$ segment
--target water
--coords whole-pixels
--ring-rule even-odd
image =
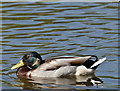
[[[72,2],[54,2],[50,3],[46,2],[3,2],[2,5],[2,44],[2,83],[2,88],[5,89],[108,89],[106,88],[113,89],[118,89],[118,31],[118,3],[102,3],[94,2],[90,3]],[[54,78],[50,79],[46,78],[34,80],[29,80],[19,79],[16,75],[16,70],[10,70],[10,68],[18,62],[26,52],[35,51],[39,52],[44,59],[60,56],[67,56],[65,55],[74,56],[80,56],[93,54],[98,56],[99,58],[106,57],[107,59],[103,64],[99,66],[95,73],[94,78],[100,80],[102,84],[91,84],[88,79],[85,83],[80,80],[83,77],[74,78],[76,77]],[[86,77],[85,79],[92,78]]]

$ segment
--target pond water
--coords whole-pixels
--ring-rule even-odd
[[[99,89],[113,89],[117,90],[119,88],[118,79],[119,79],[118,74],[118,3],[114,3],[86,2],[85,3],[79,2],[22,2],[3,2],[2,5],[2,77],[1,82],[2,80],[2,89],[70,89]],[[106,57],[107,59],[103,64],[99,66],[94,75],[89,77],[83,76],[85,77],[80,77],[50,78],[37,78],[37,80],[33,79],[35,80],[19,79],[16,75],[16,70],[10,70],[10,68],[18,62],[22,57],[26,53],[32,51],[36,51],[42,55],[43,59],[47,59],[60,56],[74,56],[93,55],[97,55],[99,58]],[[89,80],[89,79],[93,78],[99,80],[102,84],[91,84]],[[85,83],[80,79],[87,79]]]

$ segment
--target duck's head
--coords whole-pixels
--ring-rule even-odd
[[[30,52],[26,54],[25,54],[22,59],[21,59],[19,63],[18,63],[10,69],[13,69],[11,70],[18,68],[22,66],[26,66],[30,69],[35,69],[36,68],[43,63],[44,63],[44,59],[43,61],[41,57],[37,52]]]

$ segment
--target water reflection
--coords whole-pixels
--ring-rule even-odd
[[[42,77],[32,77],[31,79],[21,78],[19,76],[20,81],[23,83],[22,88],[25,89],[33,89],[48,88],[54,88],[55,86],[55,89],[61,88],[63,88],[61,89],[66,88],[67,85],[69,87],[74,85],[75,86],[98,86],[98,84],[100,84],[104,82],[93,74],[90,75],[86,76],[71,76],[63,77],[55,78],[49,77],[51,78],[47,77],[48,78],[44,77],[40,78]]]

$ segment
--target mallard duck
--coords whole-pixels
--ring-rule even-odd
[[[82,57],[67,56],[61,57],[52,58],[52,59],[43,60],[40,55],[36,52],[30,52],[26,54],[22,57],[22,58],[19,63],[16,64],[16,65],[11,68],[11,70],[18,68],[17,73],[16,71],[17,76],[21,77],[23,76],[28,78],[35,77],[58,77],[70,75],[86,75],[94,73],[95,69],[105,60],[106,60],[106,58],[100,59],[98,61],[98,57],[94,55],[93,55]]]

